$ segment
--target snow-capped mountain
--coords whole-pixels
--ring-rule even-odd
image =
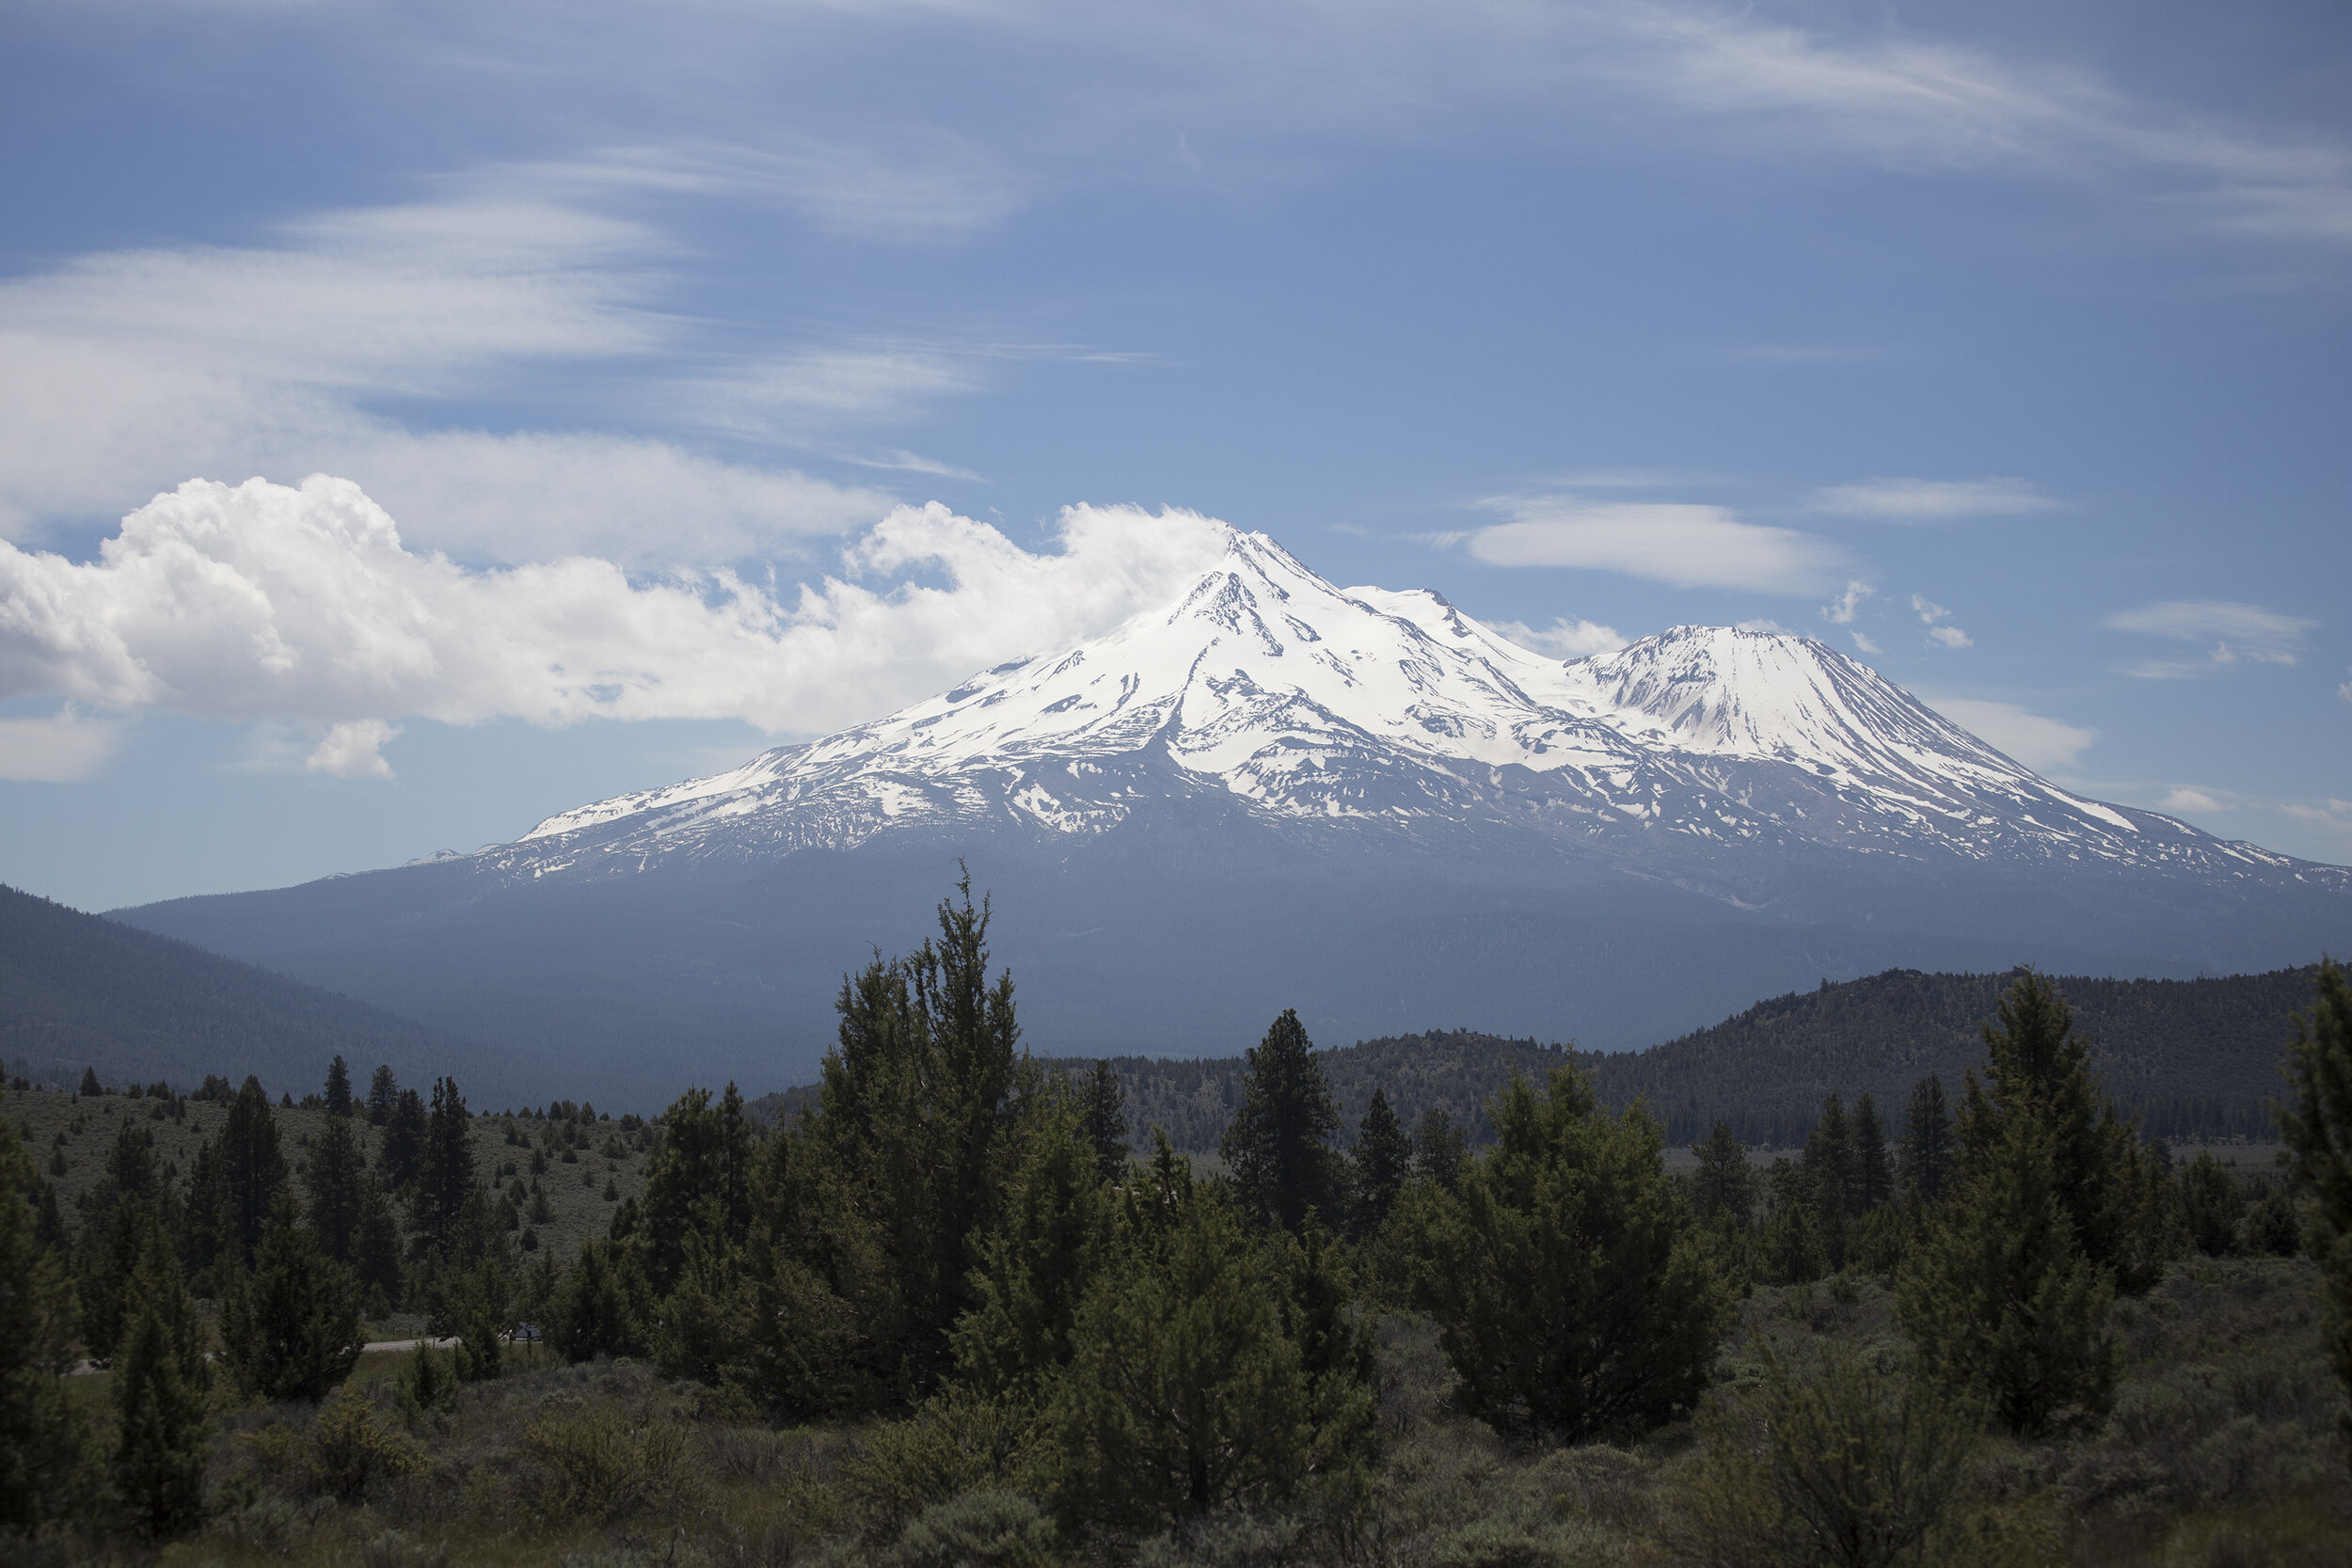
[[[1224,558],[1168,608],[1145,613],[1095,641],[1011,662],[894,714],[814,742],[772,750],[729,772],[592,804],[545,820],[515,845],[485,851],[494,864],[535,876],[639,868],[657,857],[770,857],[809,847],[850,849],[881,834],[988,826],[1065,835],[1101,834],[1175,798],[1217,794],[1265,821],[1452,840],[1466,822],[1490,822],[1628,854],[1673,854],[1676,839],[1750,845],[1835,844],[1902,854],[2283,866],[2283,858],[2210,839],[2169,818],[2085,800],[2037,777],[1858,663],[1808,638],[1724,628],[1679,627],[1608,655],[1558,662],[1514,644],[1428,592],[1332,587],[1264,535],[1234,531]]]
[[[1804,637],[1684,626],[1589,659],[1556,661],[1514,644],[1429,593],[1333,588],[1263,535],[1233,532],[1223,559],[1169,604],[1086,644],[1017,659],[866,725],[765,753],[728,772],[563,812],[513,843],[295,888],[149,906],[119,918],[352,993],[515,1053],[561,1057],[560,1078],[598,1101],[657,1107],[688,1082],[806,1082],[832,1035],[832,999],[844,971],[919,942],[960,862],[995,902],[994,950],[1019,975],[1029,1041],[1049,1053],[1232,1053],[1289,1006],[1327,1042],[1453,1024],[1613,1048],[1653,1043],[1795,987],[1896,967],[2178,975],[2281,967],[2352,945],[2352,873],[2217,840],[2165,816],[2084,799],[2036,776],[1853,660]]]

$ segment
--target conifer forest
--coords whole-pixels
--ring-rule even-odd
[[[751,1101],[737,1085],[691,1086],[652,1118],[566,1101],[513,1110],[469,1104],[456,1069],[422,1084],[337,1055],[311,1085],[12,1083],[0,1104],[0,1556],[13,1563],[1013,1565],[1963,1565],[2344,1563],[2352,1550],[2352,987],[2332,963],[2309,972],[2253,1140],[2170,1143],[2105,1081],[2062,988],[2025,971],[1991,995],[1968,1062],[1900,1086],[1837,1085],[1800,1120],[1695,1125],[1669,1081],[1619,1099],[1601,1061],[1525,1042],[1467,1101],[1442,1035],[1415,1041],[1444,1093],[1359,1053],[1344,1081],[1286,1010],[1213,1095],[1177,1069],[1032,1057],[968,884],[941,905],[929,941],[844,978],[820,1084]]]

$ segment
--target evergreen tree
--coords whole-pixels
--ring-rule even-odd
[[[2069,1416],[2094,1422],[2107,1412],[2117,1370],[2117,1348],[2106,1325],[2113,1295],[2111,1276],[2082,1252],[2064,1198],[2058,1136],[2042,1117],[2021,1115],[2007,1118],[1993,1148],[1972,1153],[1965,1175],[1939,1223],[1906,1259],[1898,1280],[1896,1315],[1917,1347],[1923,1370],[1948,1388],[1980,1390],[2012,1432],[2037,1434]]]
[[[1810,1205],[1831,1270],[1842,1269],[1848,1261],[1850,1223],[1855,1212],[1854,1194],[1858,1185],[1851,1127],[1838,1096],[1833,1094],[1824,1101],[1822,1113],[1806,1140],[1800,1167],[1805,1182],[1804,1200]]]
[[[44,1253],[35,1241],[35,1208],[26,1200],[38,1180],[31,1161],[25,1154],[13,1118],[0,1118],[0,1527],[29,1530],[49,1523],[74,1518],[87,1501],[87,1419],[69,1396],[64,1375],[72,1365],[77,1317],[73,1291],[55,1252]]]
[[[1457,1195],[1429,1193],[1414,1215],[1412,1286],[1415,1301],[1438,1321],[1443,1349],[1460,1382],[1461,1407],[1505,1433],[1547,1433],[1572,1441],[1605,1433],[1643,1430],[1689,1408],[1703,1389],[1732,1311],[1731,1296],[1697,1247],[1688,1214],[1664,1173],[1660,1129],[1638,1105],[1613,1120],[1598,1114],[1588,1077],[1573,1068],[1552,1071],[1544,1100],[1517,1077],[1492,1109],[1499,1141],[1463,1171]]]
[[[548,1344],[573,1363],[588,1360],[598,1354],[641,1356],[646,1354],[645,1323],[654,1314],[654,1303],[631,1251],[618,1243],[592,1240],[584,1244],[550,1302],[543,1327]]]
[[[2290,1160],[2290,1174],[2309,1213],[2309,1249],[2319,1264],[2324,1308],[2324,1334],[2332,1367],[2347,1392],[2352,1392],[2352,989],[2339,964],[2322,959],[2312,1014],[2297,1017],[2288,1072],[2295,1102],[2279,1113],[2281,1133]],[[2344,1418],[2344,1434],[2352,1441],[2352,1414]]]
[[[210,1378],[203,1326],[175,1255],[159,1235],[149,1247],[136,1275],[136,1309],[114,1374],[117,1435],[114,1470],[116,1489],[146,1535],[158,1539],[179,1534],[198,1522],[203,1512],[203,1481],[209,1448],[205,1435],[205,1399]]]
[[[419,1182],[428,1128],[427,1114],[422,1101],[415,1089],[398,1090],[388,1112],[378,1159],[379,1167],[389,1186],[397,1191],[410,1191]]]
[[[662,1145],[647,1163],[643,1207],[646,1278],[658,1294],[667,1294],[677,1279],[689,1241],[695,1237],[722,1256],[744,1244],[750,1227],[753,1137],[739,1090],[729,1082],[722,1103],[714,1108],[707,1089],[691,1089],[664,1114]]]
[[[1959,1129],[1963,1169],[1999,1144],[2010,1123],[2022,1117],[2038,1121],[2049,1131],[2058,1195],[2081,1247],[2094,1267],[2112,1272],[2118,1291],[2140,1294],[2161,1276],[2165,1227],[2153,1175],[2133,1126],[2117,1116],[2090,1069],[2088,1043],[2073,1033],[2072,1012],[2044,977],[2028,971],[2014,983],[1999,1004],[2000,1030],[1982,1030],[1990,1059],[1990,1091],[1969,1073]]]
[[[1468,1155],[1467,1134],[1454,1124],[1450,1113],[1442,1106],[1432,1106],[1425,1111],[1414,1138],[1414,1166],[1416,1175],[1444,1191],[1454,1191]]]
[[[372,1125],[381,1128],[387,1125],[398,1097],[399,1090],[396,1079],[389,1065],[379,1065],[373,1074],[366,1102],[367,1118]]]
[[[1707,1140],[1690,1147],[1695,1164],[1692,1180],[1692,1208],[1700,1224],[1735,1233],[1743,1233],[1752,1227],[1759,1183],[1743,1147],[1734,1135],[1727,1121],[1718,1117]]]
[[[75,1245],[73,1269],[81,1307],[81,1325],[85,1345],[95,1358],[104,1361],[113,1355],[128,1324],[125,1313],[135,1313],[132,1281],[153,1235],[167,1224],[168,1196],[162,1169],[154,1158],[151,1133],[145,1126],[126,1119],[119,1129],[103,1175],[85,1201],[83,1224]]]
[[[1311,1393],[1296,1344],[1282,1332],[1280,1285],[1232,1206],[1215,1187],[1194,1184],[1188,1165],[1162,1145],[1162,1155],[1121,1192],[1111,1259],[1078,1307],[1072,1365],[1058,1385],[1049,1421],[1060,1451],[1058,1505],[1067,1517],[1143,1534],[1224,1508],[1278,1502],[1293,1494],[1307,1474],[1313,1449]]]
[[[1884,1128],[1871,1096],[1866,1092],[1857,1101],[1851,1119],[1851,1128],[1854,1183],[1852,1194],[1856,1213],[1867,1212],[1893,1198],[1894,1181]]]
[[[959,1379],[989,1398],[1037,1395],[1070,1357],[1072,1328],[1087,1281],[1089,1248],[1095,1240],[1103,1181],[1101,1149],[1093,1139],[1091,1096],[1073,1105],[1061,1096],[1041,1096],[1020,1134],[1020,1161],[1010,1175],[997,1222],[984,1246],[972,1306],[952,1331]]]
[[[1079,1095],[1085,1135],[1096,1153],[1099,1175],[1104,1181],[1114,1181],[1124,1174],[1130,1154],[1124,1091],[1118,1075],[1106,1059],[1097,1059],[1089,1069]]]
[[[297,1398],[316,1402],[346,1377],[358,1357],[358,1291],[350,1271],[322,1255],[291,1194],[280,1191],[272,1209],[250,1272],[240,1275],[220,1301],[219,1324],[223,1357],[246,1394],[271,1400]]]
[[[349,1072],[343,1058],[338,1053],[331,1061],[325,1085],[325,1108],[332,1117],[349,1117],[354,1109]]]
[[[1954,1157],[1953,1133],[1944,1087],[1939,1077],[1930,1075],[1919,1078],[1910,1098],[1900,1147],[1900,1174],[1905,1185],[1924,1202],[1931,1204],[1941,1200],[1949,1182]]]
[[[364,1189],[364,1157],[347,1115],[330,1115],[306,1163],[303,1177],[310,1196],[309,1217],[325,1255],[342,1264],[357,1263]]]
[[[446,1249],[461,1208],[479,1184],[471,1140],[471,1117],[454,1079],[441,1076],[434,1083],[432,1107],[420,1156],[411,1227],[420,1245],[431,1254]]]
[[[2237,1222],[2244,1205],[2238,1184],[2229,1169],[2207,1149],[2182,1168],[2175,1187],[2181,1220],[2189,1243],[2205,1256],[2226,1256],[2237,1251]]]
[[[1339,1191],[1338,1161],[1328,1143],[1341,1122],[1323,1070],[1295,1010],[1286,1008],[1247,1057],[1243,1099],[1219,1145],[1237,1198],[1248,1214],[1295,1233],[1303,1226],[1309,1210],[1333,1212]]]
[[[1350,1214],[1358,1236],[1375,1235],[1385,1222],[1409,1174],[1413,1145],[1392,1110],[1381,1086],[1375,1085],[1366,1115],[1359,1122],[1356,1141],[1349,1154],[1352,1170]]]
[[[232,1261],[241,1265],[259,1245],[270,1214],[286,1183],[288,1173],[274,1112],[257,1078],[249,1075],[237,1092],[216,1137],[227,1208],[227,1241],[233,1244]]]
[[[372,1172],[360,1178],[358,1214],[350,1260],[361,1289],[365,1310],[372,1316],[397,1310],[405,1293],[402,1239],[393,1207],[381,1182]]]
[[[105,1092],[92,1067],[87,1067],[77,1090],[77,1095],[81,1097],[103,1097]]]

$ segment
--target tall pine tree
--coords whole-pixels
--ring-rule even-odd
[[[309,1216],[323,1251],[335,1261],[349,1264],[356,1260],[364,1189],[364,1157],[348,1117],[331,1115],[318,1136],[303,1169],[304,1181],[310,1196]]]
[[[1735,1233],[1743,1233],[1752,1227],[1760,1184],[1742,1147],[1724,1119],[1718,1117],[1707,1140],[1690,1147],[1695,1162],[1692,1179],[1692,1208],[1702,1225]]]
[[[39,1246],[34,1234],[36,1215],[28,1197],[39,1180],[20,1139],[15,1118],[0,1117],[0,1527],[28,1530],[75,1517],[87,1502],[87,1419],[69,1397],[65,1375],[72,1364],[77,1314],[72,1289],[56,1254]]]
[[[344,1059],[339,1053],[331,1061],[325,1085],[325,1106],[330,1117],[348,1117],[353,1114],[353,1100],[349,1073]]]
[[[1078,1092],[1085,1134],[1096,1153],[1099,1173],[1104,1181],[1115,1180],[1124,1173],[1129,1157],[1128,1128],[1123,1087],[1109,1060],[1099,1059],[1094,1062]]]
[[[2291,1160],[2290,1174],[2312,1218],[2311,1249],[2319,1262],[2325,1312],[2324,1333],[2332,1367],[2347,1392],[2352,1392],[2352,988],[2340,965],[2322,959],[2312,1014],[2297,1018],[2289,1068],[2295,1103],[2280,1112],[2281,1134]],[[2342,1418],[2344,1436],[2352,1442],[2352,1414]]]
[[[1883,1123],[1877,1112],[1871,1095],[1864,1093],[1856,1102],[1851,1123],[1854,1180],[1852,1193],[1857,1212],[1868,1212],[1893,1197],[1894,1180]]]
[[[322,1255],[290,1193],[280,1192],[274,1203],[250,1272],[240,1275],[223,1297],[218,1315],[224,1359],[245,1393],[269,1400],[302,1399],[316,1402],[346,1377],[359,1355],[358,1287],[349,1271]]]
[[[1384,1225],[1411,1170],[1412,1144],[1390,1104],[1383,1086],[1375,1085],[1366,1115],[1360,1119],[1350,1155],[1351,1173],[1350,1219],[1358,1236],[1372,1236]]]
[[[389,1065],[379,1065],[373,1074],[366,1101],[367,1118],[372,1125],[381,1128],[388,1123],[399,1093],[396,1078]]]
[[[1948,1183],[1954,1158],[1954,1143],[1947,1101],[1940,1079],[1932,1074],[1919,1078],[1910,1097],[1899,1150],[1901,1180],[1922,1201],[1931,1204],[1942,1200]]]
[[[420,1156],[412,1224],[417,1239],[428,1253],[437,1253],[447,1247],[461,1209],[479,1182],[471,1142],[471,1117],[454,1079],[441,1076],[434,1084],[432,1106]]]
[[[270,1213],[286,1182],[288,1170],[273,1109],[257,1079],[249,1075],[237,1092],[216,1136],[222,1179],[226,1189],[228,1240],[233,1243],[235,1261],[244,1262],[259,1245]]]
[[[137,1306],[113,1375],[118,1434],[114,1466],[115,1487],[144,1534],[159,1539],[180,1534],[199,1521],[203,1511],[203,1481],[209,1449],[205,1436],[205,1407],[211,1370],[205,1354],[206,1329],[187,1289],[177,1257],[159,1235],[149,1247],[135,1275]]]
[[[1302,1227],[1310,1209],[1333,1213],[1339,1194],[1339,1163],[1328,1142],[1341,1125],[1338,1111],[1311,1042],[1294,1010],[1285,1009],[1246,1058],[1243,1100],[1219,1146],[1238,1198],[1248,1214],[1295,1233]]]

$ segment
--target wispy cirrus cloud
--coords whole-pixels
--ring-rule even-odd
[[[1974,646],[1973,639],[1962,628],[1951,623],[1951,611],[1918,594],[1911,595],[1911,606],[1925,628],[1924,639],[1931,643],[1950,650],[1965,649]]]
[[[2099,623],[2106,628],[2205,646],[2206,651],[2198,657],[2137,661],[2125,667],[2127,673],[2148,678],[2179,678],[2247,664],[2291,666],[2296,662],[2306,635],[2318,623],[2259,605],[2230,600],[2172,600],[2157,602],[2109,614]]]
[[[1938,522],[1974,516],[2016,515],[2057,510],[2060,504],[2028,482],[2010,478],[1950,481],[1906,478],[1886,478],[1822,488],[1812,493],[1811,503],[1826,514],[1905,523]]]
[[[1615,572],[1685,588],[1740,588],[1780,594],[1812,593],[1834,578],[1843,553],[1830,542],[1797,531],[1745,522],[1730,508],[1713,505],[1651,502],[1587,502],[1572,496],[1498,498],[1484,503],[1510,519],[1457,535],[1474,560],[1500,566],[1572,568]]]
[[[1492,629],[1516,644],[1560,658],[1570,659],[1613,652],[1627,645],[1629,641],[1612,626],[1577,617],[1556,618],[1549,626],[1538,628],[1518,622],[1490,623]]]
[[[1941,695],[1922,696],[1921,701],[2027,768],[2040,771],[2069,768],[2100,737],[2098,729],[2054,719],[2010,702]]]

